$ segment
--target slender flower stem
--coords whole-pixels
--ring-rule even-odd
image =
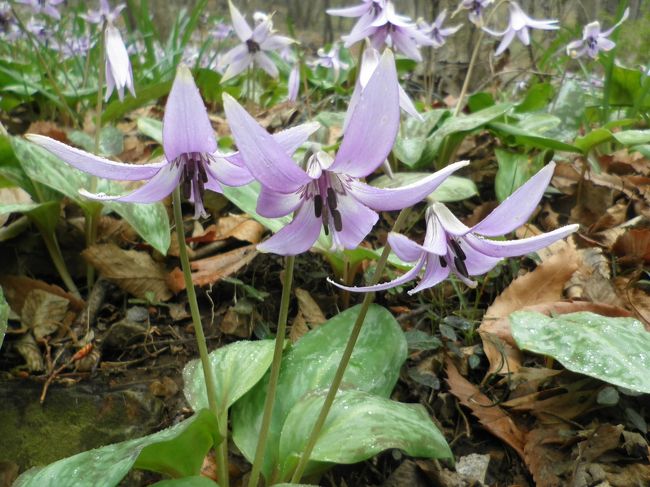
[[[95,154],[99,154],[100,150],[101,122],[101,116],[103,105],[103,98],[102,94],[105,77],[105,39],[106,23],[104,22],[101,29],[99,45],[99,60],[97,89],[96,112],[94,148]],[[86,241],[86,246],[89,247],[96,242],[98,219],[101,208],[99,205],[96,211],[93,205],[86,215],[85,235]],[[87,285],[89,290],[92,288],[95,277],[95,269],[89,262],[86,269]],[[90,183],[90,193],[96,193],[97,189],[97,180],[96,176],[91,176]]]
[[[196,293],[192,280],[190,264],[184,236],[182,215],[180,185],[173,190],[173,209],[181,264],[198,348],[204,375],[209,408],[217,418],[219,434],[223,439],[219,445],[217,453],[217,462],[219,482],[222,487],[229,487],[227,452],[227,424],[222,424],[222,418],[216,400],[216,390],[215,379],[210,364],[206,342],[201,320]]]
[[[58,242],[54,233],[49,231],[41,226],[40,231],[51,259],[61,278],[68,290],[77,297],[80,298],[81,296],[72,278],[69,273],[64,261]]]
[[[301,479],[329,412],[334,401],[363,325],[369,306],[374,300],[375,292],[370,292],[365,294],[360,310],[354,325],[330,387],[318,417],[312,429],[301,457],[291,479],[291,483],[298,483]],[[387,243],[377,264],[375,272],[371,281],[371,285],[376,284],[380,279],[389,256],[391,249],[390,244]],[[401,211],[393,227],[393,231],[399,231],[406,220],[411,209],[407,208]]]
[[[472,75],[481,46],[482,41],[485,34],[483,30],[479,30],[479,34],[472,53],[462,88],[458,98],[456,106],[453,113],[453,117],[457,117],[464,107],[464,100],[468,90]]]
[[[295,260],[295,256],[288,256],[286,259],[280,308],[277,327],[273,359],[271,367],[269,382],[264,407],[261,427],[252,468],[248,483],[248,487],[257,487],[260,474],[263,463],[269,429],[271,422],[276,393],[280,370],[282,354],[284,347],[289,304],[292,285]]]

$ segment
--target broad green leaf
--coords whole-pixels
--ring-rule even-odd
[[[399,449],[414,457],[453,459],[453,454],[443,435],[437,428],[423,406],[400,403],[380,396],[357,390],[341,390],[334,402],[311,455],[305,474],[317,472],[331,464],[350,464],[360,462],[388,449]],[[294,471],[324,401],[327,391],[323,390],[307,395],[292,408],[283,427],[280,443],[280,476],[285,479]]]
[[[583,136],[575,139],[574,144],[577,147],[586,155],[591,149],[600,144],[607,141],[611,140],[612,136],[612,132],[605,128],[596,128]]]
[[[562,123],[551,133],[545,135],[550,136],[557,136],[562,138],[562,140],[570,140],[574,138],[583,123],[586,99],[584,91],[582,87],[577,80],[570,79],[564,81],[555,99],[549,108],[549,113],[558,117]]]
[[[478,194],[478,190],[474,182],[467,178],[452,175],[447,178],[438,188],[431,193],[430,197],[439,202],[451,202],[460,201],[474,196]],[[371,185],[382,188],[395,188],[415,183],[430,175],[430,173],[411,172],[395,173],[392,179],[385,175],[378,177],[371,182]]]
[[[432,135],[432,140],[437,147],[446,136],[456,133],[465,133],[475,130],[500,117],[510,110],[513,104],[508,103],[501,103],[467,115],[462,115],[447,118],[443,123],[441,127],[436,130]]]
[[[516,106],[514,111],[518,113],[539,111],[545,109],[549,104],[554,94],[553,86],[549,83],[536,83],[529,88],[524,99]]]
[[[442,346],[442,342],[436,337],[421,330],[413,329],[405,332],[408,348],[410,350],[434,350]]]
[[[102,127],[100,132],[99,147],[99,155],[107,157],[115,156],[121,154],[125,148],[123,142],[124,136],[120,130],[113,126]],[[68,135],[71,142],[89,152],[94,153],[95,149],[95,137],[84,132],[80,131],[71,131]]]
[[[258,341],[241,341],[226,345],[210,353],[209,357],[215,381],[216,391],[216,401],[220,412],[224,412],[236,401],[253,387],[264,376],[272,362],[274,347],[274,340],[262,340]],[[184,392],[186,398],[192,409],[197,410],[208,407],[208,403],[202,366],[200,360],[196,359],[189,362],[183,370]]]
[[[396,139],[395,145],[393,151],[396,157],[405,164],[409,166],[413,166],[420,162],[427,157],[433,156],[426,150],[430,142],[427,139],[434,129],[440,122],[443,118],[449,114],[449,110],[437,109],[422,114],[424,121],[420,121],[410,117],[405,120]]]
[[[495,152],[498,164],[498,170],[495,179],[495,190],[498,200],[502,202],[529,179],[534,174],[542,167],[541,161],[537,158],[526,154],[514,153],[501,149],[496,149]]]
[[[304,336],[284,355],[267,446],[267,453],[262,471],[267,478],[277,459],[281,431],[287,415],[297,402],[307,393],[330,385],[356,318],[361,306],[356,306],[337,315]],[[406,358],[407,349],[404,335],[400,327],[388,310],[377,305],[371,305],[342,383],[349,388],[355,388],[385,397],[389,396],[398,378],[400,368]],[[232,415],[233,439],[246,458],[252,461],[255,452],[268,381],[268,375],[233,406]]]
[[[60,205],[59,201],[51,201],[44,203],[26,203],[4,204],[0,204],[0,214],[18,213],[22,213],[28,216],[38,227],[42,231],[54,233],[59,219]]]
[[[115,487],[132,467],[150,470],[176,477],[198,475],[205,456],[214,443],[217,429],[216,419],[212,413],[203,409],[190,418],[169,428],[145,437],[110,445],[78,454],[61,460],[42,468],[34,468],[22,474],[14,483],[14,487]]]
[[[633,106],[641,94],[642,87],[642,83],[644,76],[642,70],[623,67],[614,63],[611,74],[609,97],[609,103],[613,106],[618,105],[629,106]],[[640,100],[639,106],[644,108],[645,104]]]
[[[95,214],[97,208],[101,208],[102,204],[85,198],[79,194],[79,189],[92,187],[92,176],[74,168],[52,154],[36,145],[15,136],[12,141],[16,155],[28,176],[34,180],[65,195],[81,207],[86,213]],[[142,204],[123,203],[115,201],[104,202],[103,206],[116,212],[126,220],[142,238],[163,254],[167,252],[170,242],[170,229],[168,215],[162,203]],[[125,193],[125,188],[117,182],[103,179],[97,179],[97,192],[114,195]]]
[[[520,311],[510,315],[512,334],[518,345],[522,349],[553,357],[569,370],[593,377],[618,386],[645,393],[650,393],[650,335],[642,323],[632,318],[616,318],[603,316],[588,312],[573,313],[550,317],[536,312]]]
[[[6,300],[1,286],[0,289],[0,348],[1,350],[4,338],[8,325],[9,310],[9,306]]]
[[[186,477],[175,479],[164,480],[151,485],[151,487],[218,487],[218,484],[206,477],[202,476],[192,476],[190,477]]]
[[[612,134],[615,139],[620,143],[627,146],[632,146],[637,145],[646,144],[650,143],[650,130],[625,130],[627,131],[617,132]]]
[[[9,136],[0,135],[0,175],[26,191],[37,201],[43,201],[43,199],[39,199],[34,184],[25,172],[16,156]],[[49,199],[49,195],[43,195],[44,199]]]
[[[145,135],[151,138],[157,142],[162,146],[162,121],[147,117],[140,117],[137,121],[137,126],[139,131]]]
[[[549,149],[568,152],[582,152],[579,148],[575,146],[547,136],[538,134],[513,125],[497,122],[492,122],[487,126],[500,136],[511,137],[514,143],[518,145],[522,145],[542,149]]]

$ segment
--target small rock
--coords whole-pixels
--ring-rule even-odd
[[[478,482],[482,485],[484,484],[490,460],[490,455],[484,454],[474,454],[474,453],[459,458],[456,466],[456,470],[465,480],[470,481]]]

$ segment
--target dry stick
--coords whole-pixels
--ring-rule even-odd
[[[358,315],[354,325],[330,387],[318,417],[313,427],[302,455],[291,479],[291,483],[298,483],[302,477],[312,452],[315,446],[322,428],[325,422],[341,383],[358,338],[370,305],[374,299],[375,292],[368,292],[365,295]],[[375,284],[379,281],[391,250],[390,244],[387,243],[377,264],[376,270],[371,281],[371,285]],[[410,207],[401,211],[393,227],[393,231],[399,231],[408,216]]]
[[[295,256],[287,256],[285,266],[280,312],[279,313],[274,352],[269,381],[264,407],[262,421],[253,464],[247,487],[257,487],[258,482],[265,454],[267,439],[272,416],[280,370],[282,354],[285,342],[285,335],[292,284],[295,260]]]
[[[214,375],[211,367],[196,294],[191,274],[190,263],[186,246],[183,228],[183,219],[182,215],[180,185],[173,190],[173,209],[181,264],[198,348],[204,375],[209,409],[217,419],[218,434],[223,438],[217,447],[217,463],[220,486],[229,487],[228,468],[227,433],[227,424],[221,424],[222,418],[216,400],[216,387]]]

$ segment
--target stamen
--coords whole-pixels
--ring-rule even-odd
[[[329,235],[329,215],[327,209],[323,209],[325,210],[322,213],[322,221],[324,229],[325,235]],[[321,201],[322,203],[322,198]]]
[[[252,39],[248,39],[246,42],[247,48],[249,53],[253,54],[260,51],[260,45]]]
[[[320,218],[322,214],[323,210],[323,200],[321,195],[317,194],[314,198],[314,202],[315,216],[316,218]]]
[[[336,194],[332,187],[328,187],[327,192],[327,197],[328,205],[331,210],[335,210],[337,207],[337,203],[338,205]]]
[[[446,259],[442,256],[439,256],[439,259],[441,267],[446,268],[448,264],[447,263]]]
[[[342,220],[341,215],[339,211],[335,209],[332,209],[331,212],[334,222],[334,226],[337,232],[343,231],[342,230]]]
[[[454,260],[454,264],[461,275],[466,278],[469,278],[469,276],[467,268],[464,262],[464,261],[457,257],[455,257]]]
[[[463,261],[466,260],[466,256],[460,245],[456,240],[450,238],[449,242],[450,246],[451,246],[453,251],[458,258]]]

